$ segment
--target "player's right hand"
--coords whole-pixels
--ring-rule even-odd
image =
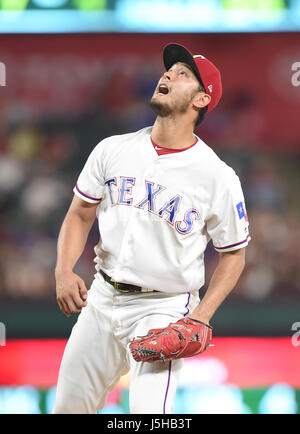
[[[71,271],[56,271],[55,272],[57,301],[61,311],[68,317],[69,317],[71,313],[76,313],[81,312],[81,309],[87,305],[87,289],[83,280],[76,274]]]

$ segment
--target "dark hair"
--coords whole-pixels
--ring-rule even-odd
[[[207,106],[201,108],[199,112],[198,116],[195,123],[195,127],[196,127],[202,123],[205,117],[207,111],[208,105],[205,105]],[[199,83],[199,87],[198,91],[202,91],[206,93],[206,91],[203,84],[200,81]]]
[[[196,126],[200,125],[203,121],[205,117],[207,110],[208,106],[204,106],[206,107],[202,107],[199,112],[198,116],[196,120],[195,126]]]

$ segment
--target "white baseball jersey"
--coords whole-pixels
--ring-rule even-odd
[[[74,188],[74,193],[82,199],[91,203],[99,203],[97,214],[99,225],[100,238],[95,250],[96,271],[101,269],[115,281],[132,284],[164,292],[177,293],[200,290],[204,283],[204,253],[210,239],[218,252],[232,251],[246,246],[250,239],[247,216],[243,194],[239,179],[234,170],[224,163],[198,136],[196,144],[182,152],[158,155],[151,141],[151,126],[137,132],[110,137],[101,141],[90,154]]]

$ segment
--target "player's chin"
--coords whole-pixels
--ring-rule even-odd
[[[164,117],[169,115],[173,112],[172,111],[168,102],[166,99],[167,95],[154,94],[149,103],[153,111],[158,115]]]

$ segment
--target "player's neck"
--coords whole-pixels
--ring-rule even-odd
[[[180,124],[173,119],[169,119],[157,117],[157,118],[153,126],[151,136],[153,141],[158,145],[165,148],[169,148],[176,149],[185,148],[191,146],[195,142],[195,138],[191,124]]]

